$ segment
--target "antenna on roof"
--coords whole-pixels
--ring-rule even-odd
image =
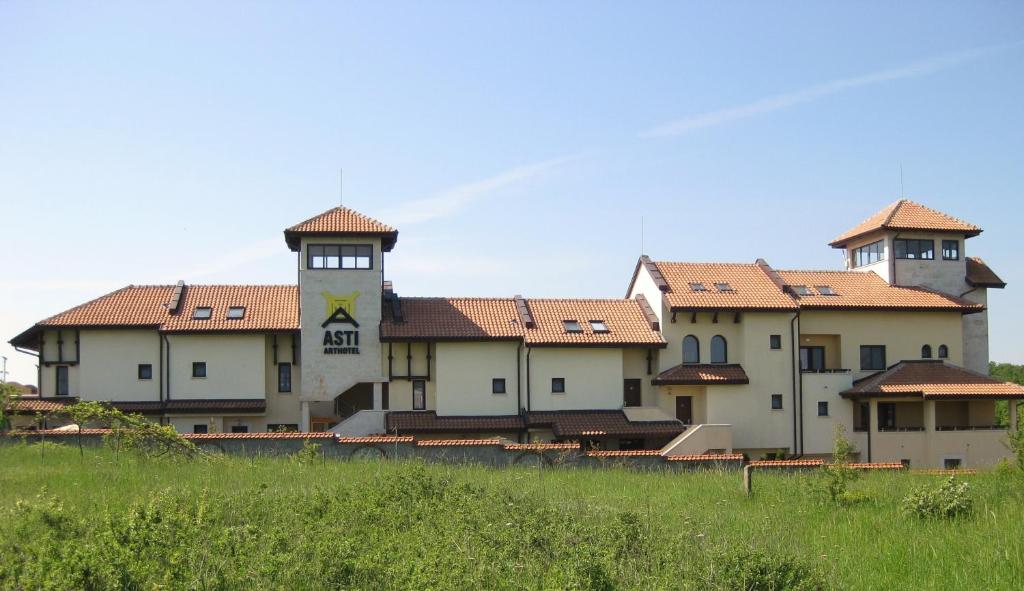
[[[343,207],[343,168],[339,168],[339,205]]]
[[[900,197],[901,199],[905,198],[904,186],[903,167],[902,163],[900,163]]]
[[[644,219],[642,215],[641,217],[641,250],[640,254],[642,255],[645,253],[644,234]]]

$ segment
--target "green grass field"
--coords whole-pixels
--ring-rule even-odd
[[[0,589],[17,589],[732,589],[741,581],[775,577],[812,588],[865,589],[1024,589],[1024,481],[1017,473],[968,476],[974,501],[973,515],[949,521],[924,521],[901,513],[900,500],[916,486],[940,484],[942,477],[901,473],[871,473],[851,486],[867,498],[853,507],[830,504],[814,491],[813,476],[756,473],[754,497],[743,496],[740,473],[646,473],[621,470],[509,469],[399,463],[298,462],[287,459],[154,460],[92,448],[81,459],[75,447],[0,445]]]

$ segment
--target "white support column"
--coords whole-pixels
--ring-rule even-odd
[[[382,383],[378,382],[373,382],[373,410],[378,411],[383,410],[383,387]]]
[[[301,408],[300,431],[305,432],[309,432],[311,426],[310,407],[308,401],[301,401]]]

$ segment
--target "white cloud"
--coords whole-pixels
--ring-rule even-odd
[[[986,56],[1020,46],[1019,42],[1010,44],[988,46],[954,53],[860,76],[835,80],[811,86],[792,92],[766,97],[747,104],[711,111],[670,122],[645,131],[639,135],[643,138],[653,138],[677,136],[698,129],[711,127],[762,114],[773,112],[849,90],[892,81],[923,76],[954,67]]]
[[[510,169],[488,178],[455,187],[435,196],[406,202],[380,212],[379,217],[390,224],[399,226],[419,223],[451,215],[475,201],[501,189],[535,177],[550,170],[580,158],[581,154],[551,159]]]

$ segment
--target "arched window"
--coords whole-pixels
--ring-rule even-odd
[[[720,335],[716,335],[711,340],[711,363],[727,363],[727,346],[726,339]]]
[[[928,359],[932,358],[932,350],[931,346],[926,344],[922,347],[921,352],[921,357],[924,359]]]
[[[948,348],[944,343],[938,347],[938,358],[943,359],[947,359],[949,355]]]
[[[688,335],[683,340],[683,363],[700,363],[699,344],[698,338],[692,335]]]

